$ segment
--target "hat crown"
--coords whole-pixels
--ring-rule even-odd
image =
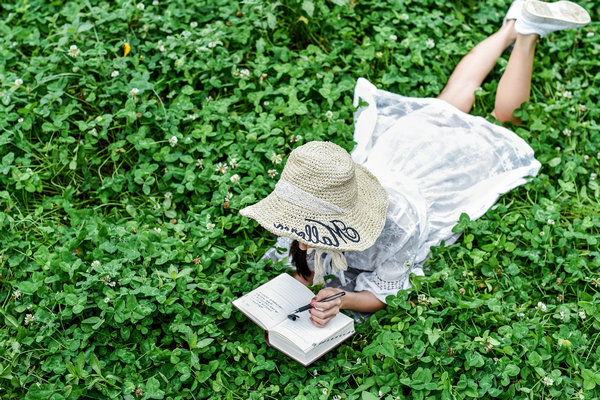
[[[281,176],[282,180],[316,197],[346,210],[351,209],[357,202],[358,191],[356,180],[355,164],[348,152],[341,147],[331,142],[310,142],[292,151],[284,168]]]

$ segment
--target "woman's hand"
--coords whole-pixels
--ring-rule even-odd
[[[315,308],[309,310],[311,322],[318,327],[323,327],[332,319],[336,316],[343,307],[343,299],[345,296],[326,302],[319,303],[319,301],[326,298],[343,291],[343,290],[336,288],[324,288],[313,298],[310,304]]]

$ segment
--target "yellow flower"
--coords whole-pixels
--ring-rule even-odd
[[[127,42],[125,43],[124,43],[123,47],[124,51],[124,55],[123,55],[124,57],[128,55],[129,54],[131,49],[129,44]]]

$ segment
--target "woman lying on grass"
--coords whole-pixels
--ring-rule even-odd
[[[342,309],[348,310],[358,319],[385,307],[385,298],[410,287],[409,274],[421,275],[431,246],[453,243],[459,236],[451,231],[462,213],[467,213],[471,219],[479,218],[494,204],[499,195],[527,182],[526,177],[536,175],[540,167],[529,145],[511,131],[469,114],[475,98],[474,94],[503,52],[514,43],[507,67],[498,84],[493,116],[502,122],[520,123],[512,113],[529,99],[534,54],[537,40],[550,32],[583,26],[590,22],[589,14],[581,7],[571,2],[546,3],[535,0],[517,0],[512,4],[500,29],[475,47],[460,61],[438,98],[409,98],[379,90],[363,78],[359,79],[355,91],[355,106],[362,100],[369,104],[358,111],[354,137],[357,144],[350,155],[340,147],[330,142],[310,142],[297,148],[291,153],[274,191],[259,203],[241,210],[241,214],[257,221],[266,229],[279,236],[276,247],[288,248],[297,271],[296,278],[307,285],[324,283],[324,275],[336,274],[315,297],[313,303],[343,290],[348,294],[310,310],[312,323],[323,327]],[[266,255],[278,260],[287,257],[272,249]]]

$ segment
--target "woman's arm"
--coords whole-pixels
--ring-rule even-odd
[[[362,312],[368,312],[373,313],[386,307],[386,304],[380,301],[374,294],[369,291],[353,292],[346,291],[345,295],[337,299],[319,304],[319,300],[329,297],[344,290],[337,288],[323,288],[313,299],[310,304],[315,308],[310,309],[311,319],[312,323],[319,327],[323,327],[333,318],[338,314],[341,309],[347,309]]]

